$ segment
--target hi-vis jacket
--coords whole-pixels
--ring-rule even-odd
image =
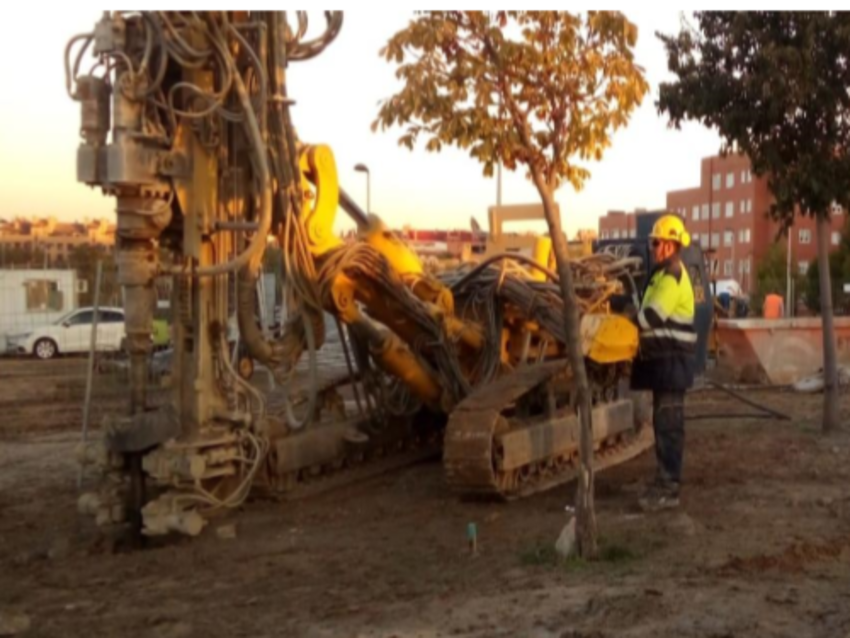
[[[640,349],[632,371],[632,388],[638,390],[657,390],[678,391],[685,390],[693,385],[697,336],[694,326],[694,292],[687,270],[677,257],[656,266],[650,275],[637,318],[640,331]]]

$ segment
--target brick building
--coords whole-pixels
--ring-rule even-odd
[[[599,223],[598,237],[603,240],[608,239],[636,238],[635,213],[628,213],[624,211],[609,211],[606,215],[600,218]]]
[[[14,250],[30,252],[37,250],[43,251],[49,264],[66,263],[75,248],[82,245],[98,245],[110,247],[115,243],[115,224],[102,220],[85,220],[81,222],[62,223],[52,217],[35,219],[17,218],[0,223],[0,250]]]
[[[718,156],[701,159],[699,187],[667,192],[666,208],[681,215],[694,239],[706,250],[711,250],[711,265],[713,273],[718,279],[736,279],[746,294],[754,292],[757,268],[771,245],[788,240],[778,237],[779,224],[769,219],[767,214],[773,199],[768,187],[766,178],[757,178],[752,174],[749,159],[740,155]],[[803,275],[817,258],[816,222],[812,218],[797,216],[791,232],[791,248],[792,258]],[[612,239],[635,236],[635,217],[643,211],[639,210],[634,213],[611,211],[599,220],[599,234],[601,239]],[[838,206],[831,210],[830,246],[838,247],[847,214]]]
[[[701,159],[699,187],[667,192],[666,207],[683,216],[692,235],[705,249],[712,248],[712,269],[717,278],[734,278],[740,283],[745,293],[753,292],[758,265],[771,245],[786,238],[778,238],[779,225],[768,218],[768,212],[773,200],[766,178],[757,178],[752,174],[749,159],[741,155],[731,155],[726,157],[716,156]],[[816,223],[812,218],[797,216],[791,233],[792,260],[797,263],[802,274],[817,257]],[[845,211],[836,206],[831,212],[831,246],[838,246],[846,217]]]

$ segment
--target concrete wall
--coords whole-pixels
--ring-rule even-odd
[[[718,372],[722,379],[744,383],[767,383],[781,385],[791,384],[818,371],[823,365],[823,337],[821,320],[818,316],[809,318],[724,320],[718,322],[719,353],[718,358]],[[850,365],[850,318],[835,317],[835,328],[839,365]]]

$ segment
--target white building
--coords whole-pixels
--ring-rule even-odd
[[[38,327],[54,322],[67,313],[77,308],[78,282],[76,272],[72,270],[0,270],[0,353],[6,351],[6,335],[28,332]]]

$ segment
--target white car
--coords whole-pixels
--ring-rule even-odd
[[[735,279],[724,279],[716,281],[714,295],[718,296],[724,293],[728,293],[731,298],[740,298],[743,294],[740,284]]]
[[[94,316],[93,307],[74,310],[53,323],[23,334],[10,335],[7,340],[8,351],[20,354],[30,354],[41,359],[50,359],[59,354],[80,353],[89,351],[91,342],[92,324]],[[116,351],[121,349],[125,334],[125,316],[122,308],[102,307],[99,311],[97,326],[96,351]]]

